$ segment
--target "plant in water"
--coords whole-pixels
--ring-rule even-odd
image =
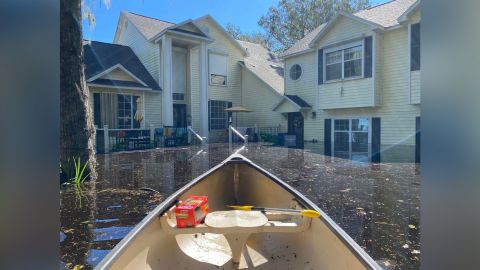
[[[86,167],[87,167],[88,163],[87,161],[83,166],[82,166],[80,158],[76,159],[78,160],[73,159],[73,161],[75,169],[75,173],[74,177],[71,178],[71,182],[72,182],[77,185],[79,185],[85,181],[88,178],[89,174],[84,175]]]

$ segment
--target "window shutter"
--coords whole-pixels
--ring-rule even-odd
[[[135,116],[138,109],[137,106],[137,99],[141,97],[139,96],[132,96],[132,109],[133,115],[132,113],[133,123],[133,128],[140,128],[141,124],[140,122],[135,119]]]
[[[323,84],[323,53],[323,49],[319,49],[318,52],[318,85]]]
[[[331,156],[331,119],[324,119],[324,155],[329,156]]]
[[[372,118],[372,146],[371,144],[372,153],[371,162],[375,163],[379,163],[380,161],[380,151],[381,151],[380,147],[381,143],[381,139],[380,137],[381,133],[380,118]]]
[[[415,161],[416,163],[420,163],[420,158],[421,158],[420,154],[421,146],[421,126],[420,117],[416,117],[416,126],[415,145]]]
[[[208,104],[208,129],[210,132],[211,128],[210,126],[211,118],[211,102],[209,99]]]
[[[421,23],[411,24],[410,39],[411,45],[410,43],[411,65],[411,71],[420,70],[420,24]]]
[[[227,129],[229,125],[229,121],[232,116],[232,112],[228,112],[227,119]],[[227,108],[231,108],[232,106],[232,102],[228,102],[227,104]],[[233,118],[232,121],[233,123]]]
[[[366,37],[364,41],[364,76],[365,78],[369,78],[372,77],[372,58],[373,60],[372,53],[372,37],[370,36],[368,37]]]
[[[98,128],[103,128],[103,126],[101,124],[101,116],[100,95],[99,93],[95,93],[93,94],[94,102],[94,125],[97,125]]]

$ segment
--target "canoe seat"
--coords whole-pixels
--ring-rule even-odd
[[[307,218],[280,213],[268,212],[264,214],[258,211],[246,211],[232,210],[230,211],[221,211],[209,213],[205,220],[205,224],[200,224],[195,227],[187,228],[177,228],[174,215],[174,211],[169,211],[160,218],[161,227],[167,233],[172,235],[185,234],[201,234],[208,233],[224,235],[230,246],[232,253],[232,258],[234,263],[239,263],[241,253],[250,235],[254,233],[295,233],[307,230],[310,226],[311,222],[311,218]]]

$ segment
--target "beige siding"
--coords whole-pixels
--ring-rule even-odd
[[[273,107],[283,98],[257,77],[247,70],[243,70],[242,74],[243,86],[242,98],[244,106],[254,111],[252,112],[243,114],[241,121],[241,126],[252,126],[256,125],[259,127],[269,127],[281,125],[284,130],[286,127],[286,119],[282,114],[272,111]]]
[[[126,28],[125,24],[118,38],[115,43],[125,45],[131,47],[134,52],[139,58],[140,60],[156,81],[159,82],[160,62],[160,49],[159,45],[148,41],[136,28],[132,23],[128,23]]]
[[[127,81],[132,81],[136,82],[137,80],[132,77],[128,74],[126,73],[122,70],[118,68],[117,68],[106,74],[100,77],[102,79],[118,80]]]
[[[374,106],[374,82],[372,78],[362,78],[360,79],[346,80],[341,82],[325,83],[319,86],[319,108],[322,109],[350,108]]]
[[[319,112],[318,105],[319,94],[318,90],[317,65],[317,52],[310,52],[298,56],[286,59],[285,64],[285,86],[286,94],[293,95],[297,95],[306,101],[312,106],[312,110]],[[318,115],[315,120],[311,118],[311,114],[307,114],[304,124],[304,133],[305,139],[310,139],[315,138],[323,140],[323,136],[319,137],[323,132],[323,120],[318,119]],[[302,74],[300,78],[295,81],[288,76],[290,68],[295,64],[300,64],[302,68]]]
[[[411,104],[420,104],[420,77],[421,71],[413,71],[411,72],[410,73],[410,78]]]
[[[339,42],[337,41],[342,41],[357,37],[370,35],[373,33],[368,25],[349,18],[344,17],[340,17],[335,23],[328,31],[319,41],[319,47],[329,44]]]
[[[89,87],[89,92],[90,98],[89,102],[93,112],[93,93],[111,93],[131,95],[140,96],[144,101],[143,108],[139,108],[144,112],[144,121],[142,121],[141,126],[143,128],[149,128],[151,124],[154,127],[162,127],[162,121],[161,110],[157,109],[161,107],[161,96],[160,92],[150,92],[134,90],[120,89],[109,88]]]
[[[209,100],[219,100],[232,102],[234,106],[240,104],[241,92],[241,68],[237,61],[243,61],[243,52],[237,47],[225,36],[221,30],[217,28],[214,24],[207,19],[205,19],[196,23],[215,40],[207,46],[208,51],[216,52],[220,52],[228,55],[228,64],[227,87],[208,85]],[[199,49],[192,49],[190,53],[191,73],[191,107],[192,125],[195,130],[199,130],[199,79],[198,75],[199,69]]]
[[[381,117],[381,142],[383,146],[397,144],[415,145],[415,117],[420,115],[420,106],[408,105],[410,71],[407,41],[408,31],[406,26],[400,29],[394,30],[376,36],[375,49],[375,83],[369,81],[370,87],[376,86],[377,106],[372,108],[347,108],[323,110],[312,104],[313,110],[317,112],[317,116],[314,120],[309,113],[305,120],[305,140],[316,139],[323,142],[324,119],[333,118]],[[321,91],[323,87],[316,87],[317,54],[313,52],[285,59],[286,74],[288,74],[289,67],[295,63],[301,63],[304,73],[298,83],[286,78],[286,93],[299,95],[308,102],[315,100],[317,89]],[[338,40],[346,39],[348,35],[356,37],[366,29],[353,31],[354,27],[347,27],[344,33],[340,26],[352,25],[345,20],[338,27],[336,36]],[[360,79],[351,81],[353,89],[353,83],[359,85],[372,79]],[[335,36],[327,34],[322,41],[334,42]],[[322,102],[322,92],[318,98]],[[344,93],[348,89],[344,86]]]

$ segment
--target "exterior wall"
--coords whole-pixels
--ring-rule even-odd
[[[420,92],[421,70],[417,70],[419,71],[411,71],[410,74],[410,92],[411,90],[410,96],[410,103],[413,104],[419,104],[421,103],[420,96],[421,96]],[[420,11],[419,9],[412,14],[411,14],[409,22],[410,24],[414,24],[420,22],[421,18],[420,15]],[[410,46],[410,42],[409,44],[410,39],[408,39],[408,46]]]
[[[125,24],[126,18],[120,23],[124,23],[122,30],[118,38],[114,43],[125,45],[131,47],[131,48],[155,80],[160,84],[159,78],[160,70],[160,45],[152,43],[145,39],[145,38],[136,28],[132,23]]]
[[[361,88],[366,84],[375,89],[373,96],[376,100],[376,107],[350,108],[343,108],[323,110],[321,105],[323,101],[326,107],[338,106],[338,101],[330,98],[323,93],[325,86],[317,86],[317,52],[310,52],[285,59],[286,73],[286,94],[296,94],[311,104],[318,97],[317,104],[312,104],[312,111],[317,111],[317,117],[313,120],[310,113],[306,115],[304,126],[304,140],[310,140],[315,139],[321,142],[324,138],[324,119],[333,118],[381,117],[381,127],[382,161],[394,157],[398,158],[397,154],[393,153],[391,146],[407,148],[411,151],[412,159],[414,155],[413,146],[415,142],[415,117],[420,116],[420,107],[408,104],[410,74],[408,41],[408,30],[407,26],[381,34],[375,34],[374,43],[374,79],[360,79],[349,82],[352,88]],[[362,34],[372,35],[373,33],[361,26],[356,27],[352,25],[361,23],[343,19],[320,41],[320,45],[348,39],[350,37],[357,37]],[[303,75],[298,81],[293,81],[288,77],[289,69],[295,63],[302,65]],[[412,76],[414,85],[420,93],[419,80]],[[344,94],[347,88],[344,82]],[[333,87],[333,82],[331,86],[327,84],[327,88]],[[371,91],[365,87],[365,91]]]
[[[291,95],[297,95],[306,101],[312,106],[312,110],[320,112],[318,109],[319,91],[317,91],[318,87],[317,68],[317,52],[311,52],[303,54],[285,60],[285,93]],[[304,136],[305,140],[310,140],[314,138],[318,140],[323,140],[323,121],[319,120],[318,113],[316,119],[312,119],[310,114],[308,114],[304,122]],[[289,76],[290,68],[295,64],[299,64],[302,68],[302,75],[298,80],[294,81]]]
[[[122,89],[93,87],[89,87],[89,93],[90,97],[89,102],[93,113],[93,93],[110,93],[132,95],[141,96],[143,99],[143,108],[141,108],[143,111],[144,119],[141,123],[141,128],[149,128],[151,124],[154,128],[162,127],[162,117],[160,108],[162,103],[161,96],[160,92],[149,92],[143,91]]]
[[[360,37],[363,35],[367,36],[373,33],[368,25],[349,18],[344,17],[340,17],[328,32],[319,40],[318,47],[322,47],[322,46],[337,42],[347,40],[356,37]]]
[[[205,19],[196,23],[215,40],[207,46],[208,52],[216,52],[226,54],[228,55],[228,63],[227,86],[215,86],[208,84],[209,100],[219,100],[232,102],[233,106],[240,105],[241,92],[242,86],[241,68],[238,63],[238,61],[243,61],[244,57],[243,52],[228,39],[220,29],[207,19]],[[197,47],[190,50],[191,76],[191,115],[193,128],[198,131],[200,122],[199,113],[199,99],[200,95],[199,90],[199,79],[198,75],[199,69],[199,51]],[[210,136],[214,139],[210,139],[214,142],[216,137],[224,137],[226,132],[220,131],[211,131]]]
[[[135,81],[136,83],[136,80],[126,73],[120,69],[118,68],[115,69],[111,71],[111,72],[100,77],[102,79],[118,80],[125,81]]]
[[[285,130],[287,126],[286,118],[280,113],[272,111],[273,107],[279,102],[282,97],[281,95],[277,93],[262,81],[249,71],[244,69],[242,72],[243,87],[242,94],[243,105],[254,111],[249,113],[244,113],[239,115],[239,121],[242,126],[252,126],[256,125],[259,127],[269,127],[281,125],[281,129]]]

